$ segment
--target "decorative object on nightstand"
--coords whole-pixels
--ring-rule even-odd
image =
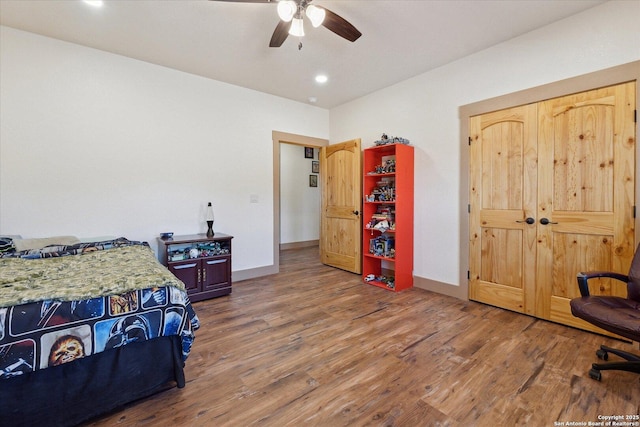
[[[234,237],[218,232],[215,236],[209,237],[204,234],[188,235],[175,235],[170,239],[158,238],[158,249],[160,261],[179,279],[184,283],[190,299],[193,302],[230,294],[232,290],[231,269],[231,239]]]
[[[214,235],[213,227],[214,221],[214,214],[211,201],[210,203],[209,201],[208,204],[206,211],[206,222],[208,227],[207,234],[206,232],[207,237],[213,237]]]
[[[363,206],[364,229],[363,238],[363,282],[396,292],[413,287],[413,234],[414,148],[408,144],[408,140],[400,138],[389,138],[383,135],[382,141],[375,141],[376,146],[364,149]]]

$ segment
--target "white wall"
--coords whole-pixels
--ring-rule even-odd
[[[155,247],[155,236],[164,231],[186,234],[205,232],[204,207],[208,201],[213,202],[216,218],[214,230],[233,235],[233,270],[237,272],[273,264],[273,165],[272,130],[328,138],[328,110],[318,108],[120,56],[0,26],[0,233],[31,237],[61,234],[84,236],[113,235],[148,241]],[[259,203],[250,203],[250,195],[257,195]]]
[[[152,242],[160,231],[183,233],[205,232],[203,206],[211,200],[216,208],[216,230],[234,235],[233,271],[271,265],[273,258],[272,130],[340,141],[362,137],[363,146],[371,145],[382,133],[409,138],[416,147],[415,275],[454,285],[459,283],[460,236],[460,202],[468,197],[460,194],[459,106],[640,59],[640,1],[610,1],[587,11],[328,111],[131,59],[0,26],[0,233],[30,236],[73,234],[81,236],[118,235]],[[249,204],[252,193],[260,198],[258,204]]]
[[[330,110],[330,139],[332,143],[358,137],[362,137],[363,147],[371,146],[382,133],[408,138],[416,148],[415,171],[415,201],[414,274],[419,277],[454,285],[460,285],[459,267],[460,253],[460,223],[469,219],[461,216],[461,200],[466,206],[467,194],[461,194],[461,159],[458,108],[467,104],[626,63],[640,59],[640,1],[612,1],[478,53]]]
[[[314,149],[314,159],[305,158],[304,146],[282,143],[280,147],[280,244],[304,242],[319,240],[321,202],[320,197],[319,179],[317,187],[309,187],[309,175],[320,175],[312,172],[312,161],[318,161],[318,149]]]

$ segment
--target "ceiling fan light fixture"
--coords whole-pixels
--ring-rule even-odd
[[[281,20],[287,22],[291,21],[297,11],[297,7],[296,3],[292,0],[283,0],[278,2],[277,12]]]
[[[300,18],[293,18],[289,33],[291,35],[299,37],[303,37],[305,35],[304,33],[303,20]]]
[[[306,15],[311,22],[314,28],[319,27],[323,22],[325,18],[325,9],[321,8],[314,5],[308,5],[305,11]]]

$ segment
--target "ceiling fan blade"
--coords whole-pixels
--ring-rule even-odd
[[[358,30],[350,23],[343,18],[328,9],[324,8],[326,15],[322,25],[336,34],[352,42],[356,41],[362,34],[359,30]]]
[[[271,38],[269,45],[269,47],[280,47],[287,38],[289,34],[289,30],[291,26],[292,22],[286,22],[279,20],[278,24],[275,29]]]

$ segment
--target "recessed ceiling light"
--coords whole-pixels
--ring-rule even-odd
[[[85,3],[94,7],[99,7],[103,6],[103,1],[101,0],[83,0]]]
[[[328,77],[326,75],[320,74],[315,77],[315,81],[318,83],[325,83],[328,81]]]

